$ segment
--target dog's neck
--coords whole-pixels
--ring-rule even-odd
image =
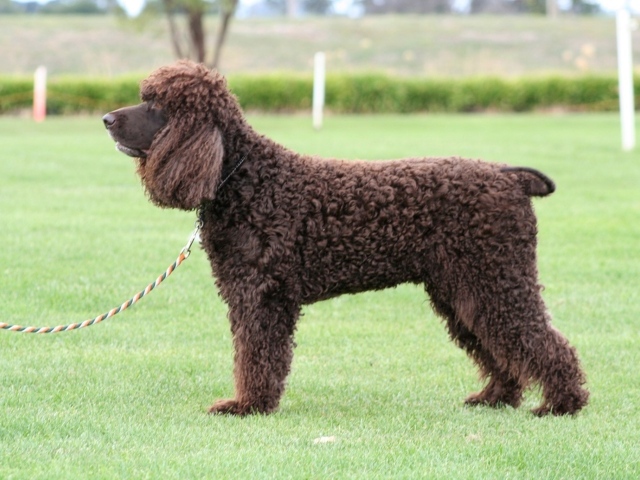
[[[222,178],[216,189],[216,196],[220,191],[231,178],[234,174],[246,160],[250,152],[241,157],[235,164]],[[202,226],[204,222],[204,211],[207,204],[211,201],[205,200],[197,209],[197,215],[199,224]]]

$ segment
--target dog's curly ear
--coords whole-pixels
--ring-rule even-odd
[[[224,154],[222,136],[218,128],[210,125],[203,125],[197,131],[185,130],[184,126],[177,128],[166,128],[158,134],[151,148],[150,155],[139,167],[139,173],[151,200],[159,206],[189,210],[195,209],[205,201],[213,199],[220,181]],[[186,138],[175,138],[176,135],[182,137],[186,133]]]

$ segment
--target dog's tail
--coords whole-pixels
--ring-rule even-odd
[[[552,194],[556,188],[555,183],[548,177],[546,175],[535,169],[526,167],[503,167],[500,172],[511,173],[515,173],[526,195],[531,196],[538,196],[543,197]]]

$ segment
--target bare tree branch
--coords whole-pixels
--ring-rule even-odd
[[[179,58],[189,58],[201,63],[206,63],[207,53],[206,43],[205,15],[210,5],[206,0],[162,0],[168,22],[172,46],[175,54]],[[212,61],[209,68],[219,68],[221,54],[232,19],[237,7],[238,0],[216,0],[219,6],[220,14],[220,21],[213,45]],[[184,16],[186,24],[181,27],[182,22],[178,22],[178,17]]]

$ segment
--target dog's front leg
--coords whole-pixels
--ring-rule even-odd
[[[245,302],[238,302],[236,307],[231,307],[229,313],[235,349],[234,366],[235,388],[235,398],[217,401],[210,409],[208,413],[242,415],[257,413],[266,414],[276,410],[285,387],[285,381],[290,369],[293,353],[293,336],[297,319],[299,315],[300,307],[270,296],[270,299],[263,298],[255,307],[247,306]]]

